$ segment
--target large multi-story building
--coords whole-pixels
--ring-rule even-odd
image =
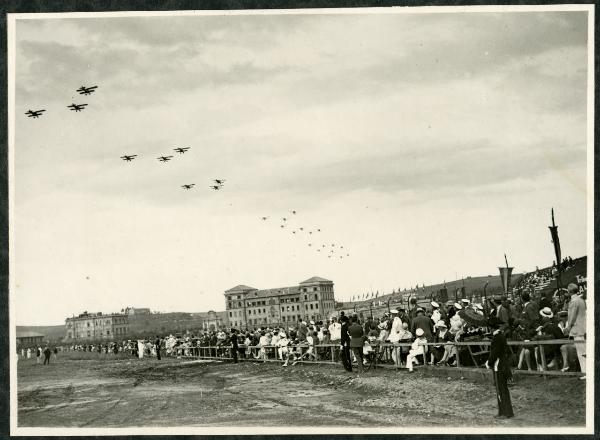
[[[240,285],[225,291],[227,319],[232,327],[247,329],[266,325],[287,326],[294,325],[300,320],[324,320],[335,313],[334,282],[318,277],[313,277],[294,286],[268,289],[258,289],[244,285]]]
[[[124,313],[120,313],[102,314],[102,312],[94,313],[88,313],[87,311],[77,315],[66,319],[66,341],[89,340],[116,339],[125,337],[129,331],[128,315]]]

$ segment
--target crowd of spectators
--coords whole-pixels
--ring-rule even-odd
[[[490,340],[490,332],[486,325],[487,319],[493,315],[503,325],[508,341],[536,341],[566,339],[585,341],[585,307],[586,281],[580,277],[566,289],[531,293],[522,287],[547,279],[548,271],[539,271],[530,276],[512,296],[498,296],[477,304],[466,299],[442,304],[432,301],[425,307],[419,306],[413,297],[406,308],[393,309],[378,316],[347,316],[343,313],[326,321],[298,321],[296,325],[285,328],[268,326],[249,330],[223,329],[192,334],[129,340],[62,346],[61,350],[90,352],[102,355],[124,353],[138,358],[167,356],[182,357],[218,357],[230,359],[280,360],[284,367],[309,360],[341,362],[349,372],[354,367],[359,370],[373,361],[404,366],[410,371],[420,362],[432,365],[467,366],[474,365],[474,355],[485,354],[485,347],[476,345],[455,345],[456,342]],[[516,368],[538,369],[585,370],[585,344],[580,342],[575,344],[535,345],[513,346],[513,355]],[[40,346],[21,350],[21,357],[29,358],[35,353],[39,361],[44,350]]]

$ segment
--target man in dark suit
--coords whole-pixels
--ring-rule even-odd
[[[343,365],[346,371],[351,372],[352,370],[352,365],[350,355],[350,337],[348,333],[349,321],[347,316],[342,315],[340,319],[342,323],[341,330],[341,338],[342,354],[341,356]]]
[[[430,317],[425,316],[423,308],[417,308],[416,317],[412,320],[411,333],[415,335],[418,328],[422,329],[426,338],[428,342],[433,342],[433,322]]]
[[[157,360],[161,360],[161,340],[159,336],[157,334],[156,338],[155,343],[157,358]]]
[[[493,370],[493,374],[497,397],[499,411],[495,418],[512,418],[514,415],[507,383],[508,378],[510,375],[510,369],[508,353],[508,348],[504,332],[505,324],[501,323],[497,317],[492,316],[488,321],[488,326],[494,329],[488,361],[486,363],[486,368]]]
[[[530,294],[526,292],[522,294],[523,307],[519,321],[520,324],[525,328],[528,333],[528,336],[533,336],[538,325],[539,317],[538,313],[539,313],[538,307],[536,303],[530,299]]]
[[[234,363],[238,363],[238,339],[237,330],[232,328],[230,338],[231,347],[231,352],[232,358]]]
[[[350,336],[350,346],[355,357],[357,361],[358,367],[359,372],[363,373],[363,358],[364,332],[363,328],[358,322],[358,317],[352,317],[351,324],[348,328],[348,332]]]

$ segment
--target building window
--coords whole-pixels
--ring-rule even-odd
[[[317,291],[319,289],[317,287],[313,287],[313,291]]]
[[[233,313],[231,312],[229,313],[230,317],[233,317]]]
[[[283,306],[282,308],[281,306],[281,311],[284,312],[285,311]]]
[[[318,303],[315,304],[315,309],[319,310],[318,309]]]
[[[90,323],[88,321],[87,323],[87,327],[90,327]],[[88,333],[89,333],[89,332],[88,331]]]
[[[304,300],[307,301],[307,297],[308,299],[307,295],[304,295]],[[306,289],[303,290],[306,291]]]
[[[313,304],[310,304],[310,308],[312,311],[313,307]]]
[[[315,296],[315,301],[319,300],[318,299],[318,294],[313,295]]]

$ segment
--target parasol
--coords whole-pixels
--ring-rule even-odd
[[[486,319],[484,315],[476,312],[476,311],[470,308],[466,308],[458,312],[458,315],[468,323],[472,325],[479,326],[485,325]]]

